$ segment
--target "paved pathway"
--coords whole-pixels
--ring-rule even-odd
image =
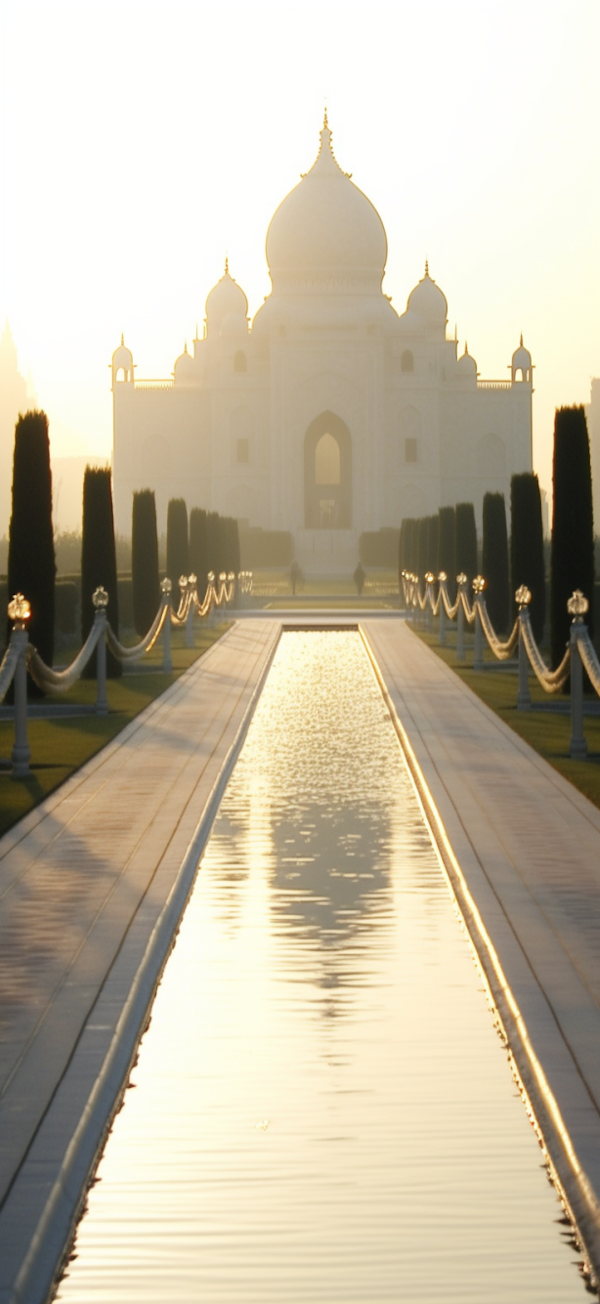
[[[123,1081],[228,771],[239,745],[282,626],[296,623],[281,612],[273,619],[246,617],[116,740],[0,842],[0,1304],[42,1304],[113,1100]],[[586,1234],[595,1264],[600,1265],[600,813],[524,745],[398,620],[367,616],[361,624],[401,733],[405,735],[421,797],[497,998],[517,1060],[548,1137],[555,1162]],[[305,611],[297,623],[311,623]]]

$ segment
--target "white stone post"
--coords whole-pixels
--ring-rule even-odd
[[[570,670],[571,678],[571,734],[569,751],[570,759],[585,760],[587,756],[587,745],[584,733],[583,722],[583,670],[578,645],[578,634],[582,626],[580,621],[574,620],[571,626],[570,636],[571,662]]]
[[[519,611],[518,659],[518,681],[517,710],[531,710],[531,698],[529,686],[529,671],[528,658],[523,631],[523,621],[529,621],[529,613],[526,606]]]
[[[194,635],[194,604],[196,593],[197,577],[193,574],[188,577],[188,586],[187,591],[189,598],[189,605],[186,619],[185,636],[185,644],[186,648],[193,648],[195,644]]]
[[[106,634],[107,614],[105,608],[98,608],[95,615],[95,624],[101,627],[96,649],[97,671],[97,691],[95,711],[97,715],[104,716],[108,714],[106,658]]]
[[[427,632],[431,633],[433,614],[433,589],[434,577],[431,572],[427,572],[425,576],[426,589],[425,594],[426,607],[425,624]]]
[[[439,587],[438,592],[439,630],[439,645],[443,648],[446,644],[446,612],[444,600],[446,579],[447,579],[446,573],[443,571],[438,574],[438,581]]]
[[[578,644],[579,632],[584,628],[583,619],[589,608],[588,600],[580,590],[575,590],[567,604],[568,613],[573,617],[570,632],[570,645],[571,657],[570,670],[571,692],[571,735],[569,753],[571,759],[585,760],[587,756],[587,746],[583,725],[583,669]]]
[[[518,651],[518,677],[517,710],[530,710],[532,706],[529,685],[529,668],[528,657],[523,630],[525,622],[530,622],[528,605],[531,601],[531,593],[525,585],[521,585],[515,592],[515,600],[519,606],[518,618],[519,622]]]
[[[24,625],[14,627],[11,640],[18,649],[18,657],[14,677],[14,744],[12,752],[12,770],[15,777],[26,777],[30,774],[29,763],[31,754],[28,742],[27,721],[27,659],[28,632]]]
[[[458,594],[457,627],[457,639],[456,656],[458,661],[465,661],[464,632],[465,613],[462,598],[462,594],[467,581],[467,576],[462,572],[457,576]]]
[[[163,652],[162,671],[165,673],[171,673],[173,668],[172,664],[171,647],[171,597],[172,585],[171,580],[167,577],[161,583],[162,600],[163,606],[167,608],[167,612],[163,627]]]

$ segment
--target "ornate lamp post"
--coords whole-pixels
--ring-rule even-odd
[[[567,603],[567,609],[572,618],[570,633],[571,667],[571,735],[569,752],[571,759],[585,760],[587,756],[587,745],[583,728],[583,671],[578,644],[579,633],[584,627],[583,619],[589,609],[589,602],[581,590],[575,590]]]
[[[465,617],[463,601],[464,588],[467,583],[467,576],[464,572],[460,572],[456,577],[458,589],[457,635],[457,661],[464,661],[465,657],[464,642],[464,621]]]
[[[528,666],[528,659],[523,630],[525,622],[530,622],[528,607],[532,597],[531,593],[525,585],[521,585],[515,592],[515,600],[519,607],[518,678],[517,710],[531,710],[531,699],[529,687]]]
[[[96,714],[104,716],[108,714],[106,663],[106,638],[107,608],[109,601],[109,593],[102,587],[97,587],[92,596],[92,600],[95,610],[94,624],[100,626],[96,648],[97,682]]]
[[[483,670],[483,631],[480,610],[480,603],[482,599],[482,595],[486,587],[486,581],[484,577],[478,574],[472,582],[472,586],[474,594],[475,626],[474,669],[479,670]]]
[[[161,582],[160,586],[163,606],[168,609],[164,618],[163,631],[163,656],[162,669],[164,673],[172,673],[171,640],[171,604],[172,582],[169,577],[165,577]]]
[[[17,777],[25,777],[29,775],[30,748],[28,743],[27,724],[27,655],[28,639],[27,622],[31,616],[31,605],[22,593],[16,593],[8,605],[8,615],[10,620],[14,622],[11,641],[17,650],[17,659],[14,676],[15,733],[11,759],[13,768],[13,774]]]

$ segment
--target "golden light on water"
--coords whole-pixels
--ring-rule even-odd
[[[540,1169],[541,1152],[502,1053],[478,969],[428,837],[396,737],[358,634],[285,634],[221,808],[172,957],[166,969],[124,1109],[117,1117],[78,1238],[77,1253],[58,1298],[66,1304],[113,1304],[144,1299],[144,1304],[233,1304],[312,1304],[316,1300],[361,1304],[442,1299],[450,1304],[564,1303],[582,1298],[582,1287],[555,1225],[561,1210]]]

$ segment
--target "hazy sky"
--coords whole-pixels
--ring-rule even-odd
[[[597,0],[468,0],[456,6],[442,0],[318,4],[129,0],[2,0],[0,73],[2,175],[0,327],[8,315],[24,375],[31,369],[39,403],[48,411],[55,452],[111,454],[112,413],[108,365],[123,330],[140,378],[170,376],[175,359],[203,321],[206,294],[222,274],[225,254],[254,314],[270,288],[264,252],[267,225],[279,202],[314,161],[326,99],[337,160],[375,204],[387,229],[389,252],[384,288],[400,313],[428,258],[430,273],[448,296],[450,325],[469,346],[483,378],[504,378],[521,330],[535,362],[534,459],[544,485],[549,486],[554,407],[589,400],[590,376],[600,374],[600,290],[599,69],[600,5]]]

